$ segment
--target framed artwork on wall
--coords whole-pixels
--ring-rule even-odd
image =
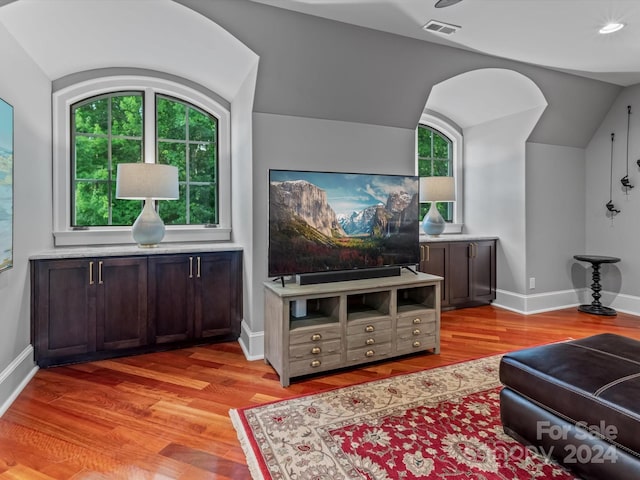
[[[13,155],[13,107],[0,98],[0,272],[13,267]]]

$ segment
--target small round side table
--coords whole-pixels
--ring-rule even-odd
[[[592,278],[593,282],[591,285],[593,300],[591,304],[585,304],[578,307],[578,311],[597,315],[614,316],[618,313],[612,308],[603,306],[600,301],[600,292],[602,288],[600,282],[600,265],[604,263],[616,263],[620,261],[620,258],[615,257],[592,255],[574,255],[574,259],[591,263],[592,267]]]

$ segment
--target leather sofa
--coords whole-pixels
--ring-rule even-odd
[[[550,455],[583,479],[640,480],[640,341],[613,334],[601,334],[582,339],[526,349],[504,355],[500,364],[500,379],[504,387],[501,392],[501,418],[504,432],[542,455]]]

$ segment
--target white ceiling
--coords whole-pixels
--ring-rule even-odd
[[[465,0],[445,8],[434,8],[436,0],[252,0],[257,2],[404,36],[459,47],[492,55],[571,72],[625,86],[640,83],[640,0]],[[424,31],[421,27],[432,19],[460,26],[457,32],[447,37]],[[598,34],[598,29],[610,20],[626,23],[624,30],[608,35]]]
[[[4,26],[52,81],[73,73],[94,69],[114,67],[129,67],[162,71],[194,81],[216,92],[229,101],[233,99],[250,71],[257,63],[258,57],[224,29],[192,10],[170,0],[126,0],[126,13],[121,0],[19,0],[0,7],[0,27]],[[220,74],[220,65],[224,65],[224,74]],[[206,50],[201,50],[200,45],[206,45]]]

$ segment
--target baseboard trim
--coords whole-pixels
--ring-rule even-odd
[[[247,323],[243,320],[241,324],[241,333],[238,341],[247,360],[251,361],[264,359],[264,331],[252,332]]]
[[[497,290],[496,299],[493,303],[495,306],[526,315],[541,313],[568,308],[576,307],[581,304],[588,304],[592,302],[591,291],[588,287],[580,289],[557,291],[531,295],[525,295],[504,290]],[[602,304],[613,308],[622,313],[640,316],[640,297],[603,291],[601,299]]]
[[[38,368],[33,361],[33,349],[32,345],[28,345],[0,374],[0,416],[1,418],[4,414],[37,372]]]

